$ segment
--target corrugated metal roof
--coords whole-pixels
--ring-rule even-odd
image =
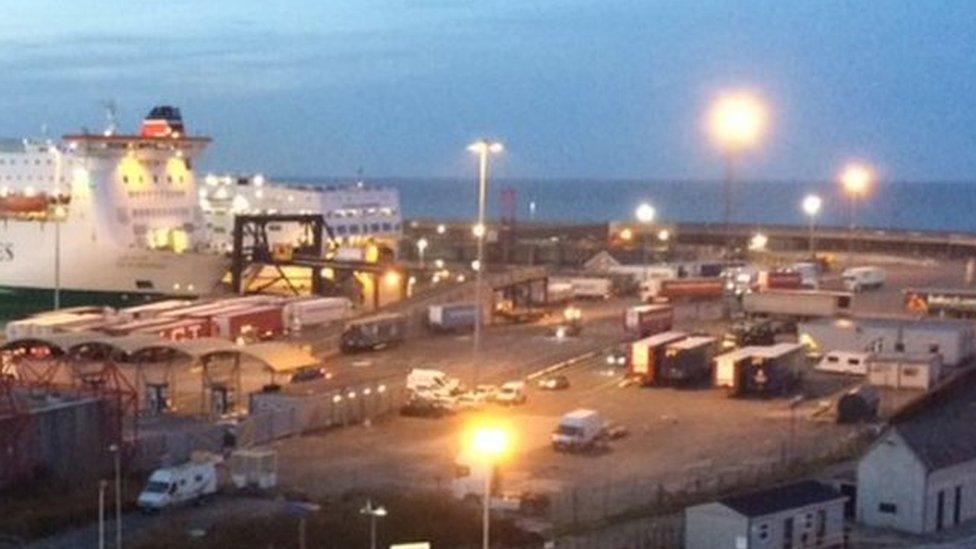
[[[976,376],[972,371],[932,391],[921,401],[920,406],[906,411],[900,416],[893,418],[893,428],[905,441],[927,468],[931,471],[970,461],[976,460]]]
[[[845,497],[832,487],[812,480],[808,480],[763,490],[756,491],[719,500],[720,503],[747,517],[760,517],[792,509],[800,508],[813,504],[824,503],[841,499]]]
[[[265,364],[268,369],[275,373],[283,373],[316,366],[319,364],[319,360],[303,348],[292,344],[272,341],[259,343],[237,348],[241,353],[259,360]]]

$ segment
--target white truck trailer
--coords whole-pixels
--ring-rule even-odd
[[[853,294],[846,292],[839,292],[808,290],[769,290],[761,292],[750,293],[743,295],[742,306],[745,313],[752,316],[807,318],[829,317],[842,316],[851,313],[853,301]]]

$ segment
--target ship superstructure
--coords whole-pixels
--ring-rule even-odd
[[[215,292],[228,262],[223,256],[207,252],[206,237],[197,202],[197,183],[193,168],[194,158],[208,146],[210,138],[186,136],[178,109],[165,107],[153,109],[139,135],[118,135],[110,131],[100,134],[68,134],[60,141],[0,140],[0,288],[11,300],[22,296],[44,302],[57,287],[63,304],[86,302],[97,294],[101,302],[126,301],[145,295],[197,295]]]

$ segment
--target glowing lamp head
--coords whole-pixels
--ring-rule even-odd
[[[855,163],[847,166],[842,173],[840,179],[845,192],[852,196],[862,196],[867,193],[874,177],[872,170],[866,165]]]
[[[633,233],[631,229],[629,228],[624,228],[624,229],[620,231],[619,235],[620,239],[626,241],[630,241],[633,237]]]
[[[509,433],[503,428],[494,426],[476,427],[471,436],[471,449],[479,456],[489,461],[493,461],[503,456],[509,451],[510,441]]]
[[[472,226],[472,232],[475,237],[480,239],[484,237],[486,233],[486,228],[484,224],[479,223]]]
[[[670,238],[670,233],[667,229],[663,229],[658,232],[657,236],[659,240],[663,242],[667,242]]]
[[[647,224],[652,223],[656,215],[656,211],[653,206],[647,203],[641,203],[635,211],[635,216],[640,223]]]
[[[485,139],[481,139],[468,146],[468,151],[481,155],[496,154],[503,152],[504,148],[501,143],[492,141]]]
[[[399,285],[401,280],[401,275],[396,271],[390,271],[386,272],[383,278],[385,283],[386,284],[391,287],[395,287]]]
[[[748,92],[736,92],[720,96],[711,107],[709,114],[709,130],[716,142],[724,149],[732,152],[754,147],[762,137],[766,129],[768,116],[766,106],[759,98]]]
[[[429,244],[427,240],[424,238],[420,238],[416,243],[416,245],[418,249],[421,253],[425,250],[426,250]]]
[[[442,235],[446,232],[446,227],[444,224],[441,224],[437,225],[436,230],[437,234]]]
[[[820,211],[822,207],[822,200],[819,196],[812,194],[806,196],[802,202],[802,209],[809,217],[815,217]]]
[[[765,234],[761,233],[756,233],[750,240],[749,245],[749,249],[757,251],[765,250],[767,246],[768,242],[768,238]]]

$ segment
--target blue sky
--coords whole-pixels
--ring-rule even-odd
[[[154,103],[180,105],[191,131],[206,132],[216,140],[205,161],[208,168],[307,176],[353,174],[358,166],[374,176],[459,176],[473,169],[464,144],[481,135],[497,137],[508,145],[497,172],[510,177],[577,177],[657,179],[707,179],[721,177],[721,163],[702,130],[703,113],[711,97],[725,89],[748,88],[760,93],[771,105],[771,129],[763,145],[744,161],[744,177],[791,180],[828,180],[848,158],[865,158],[877,164],[887,180],[970,181],[976,171],[976,2],[965,1],[611,0],[316,0],[189,0],[109,2],[6,0],[0,6],[0,135],[37,135],[45,123],[53,133],[103,125],[102,101],[116,100],[122,125],[133,128]]]

